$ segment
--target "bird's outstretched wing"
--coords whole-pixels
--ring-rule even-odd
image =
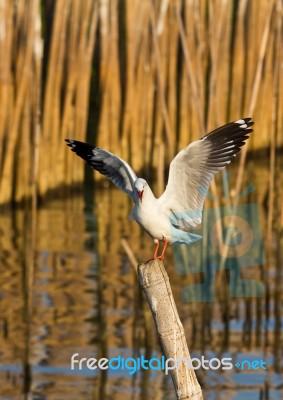
[[[208,189],[215,174],[229,164],[239,151],[252,131],[250,127],[254,124],[251,118],[245,118],[227,124],[213,131],[202,138],[193,142],[186,148],[177,154],[170,164],[168,183],[165,191],[158,200],[159,204],[161,210],[170,216],[172,224],[180,229],[183,229],[195,226],[201,222],[203,205]]]
[[[111,153],[102,149],[90,145],[82,142],[70,139],[65,139],[65,140],[72,151],[85,160],[91,167],[105,176],[111,180],[118,188],[122,190],[126,193],[134,200],[134,183],[137,177],[132,169],[125,161]]]

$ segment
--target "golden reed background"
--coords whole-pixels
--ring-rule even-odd
[[[131,162],[136,171],[156,166],[160,192],[163,186],[163,169],[175,152],[206,131],[231,120],[246,116],[254,116],[256,133],[248,144],[250,149],[270,148],[273,153],[275,148],[283,145],[283,101],[282,0],[240,1],[116,0],[60,0],[52,1],[0,1],[0,203],[7,203],[12,199],[17,201],[38,194],[43,196],[49,190],[81,182],[84,174],[84,163],[77,163],[72,153],[66,149],[63,139],[69,137],[89,141],[117,153]],[[243,172],[246,150],[244,150],[239,175]]]

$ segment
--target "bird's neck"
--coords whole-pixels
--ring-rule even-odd
[[[143,195],[142,200],[141,202],[140,200],[140,207],[145,207],[149,205],[147,204],[154,202],[156,199],[153,193],[149,187],[147,187],[147,188]]]

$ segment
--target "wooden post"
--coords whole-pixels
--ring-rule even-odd
[[[138,274],[141,285],[144,291],[153,316],[158,334],[163,350],[165,356],[167,360],[170,358],[177,360],[185,359],[190,361],[191,359],[186,341],[183,327],[178,314],[170,285],[168,276],[165,270],[163,262],[159,260],[151,260],[138,266]],[[170,370],[178,400],[203,400],[202,391],[195,374],[194,369],[187,367],[185,361],[181,361],[179,366]],[[173,367],[173,359],[171,365]]]

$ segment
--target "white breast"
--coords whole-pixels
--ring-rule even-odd
[[[156,198],[153,196],[143,196],[142,202],[139,201],[136,205],[133,211],[132,216],[152,238],[156,239],[161,240],[165,238],[169,240],[171,236],[170,229],[170,222],[168,217],[164,214],[162,214],[158,205]]]

